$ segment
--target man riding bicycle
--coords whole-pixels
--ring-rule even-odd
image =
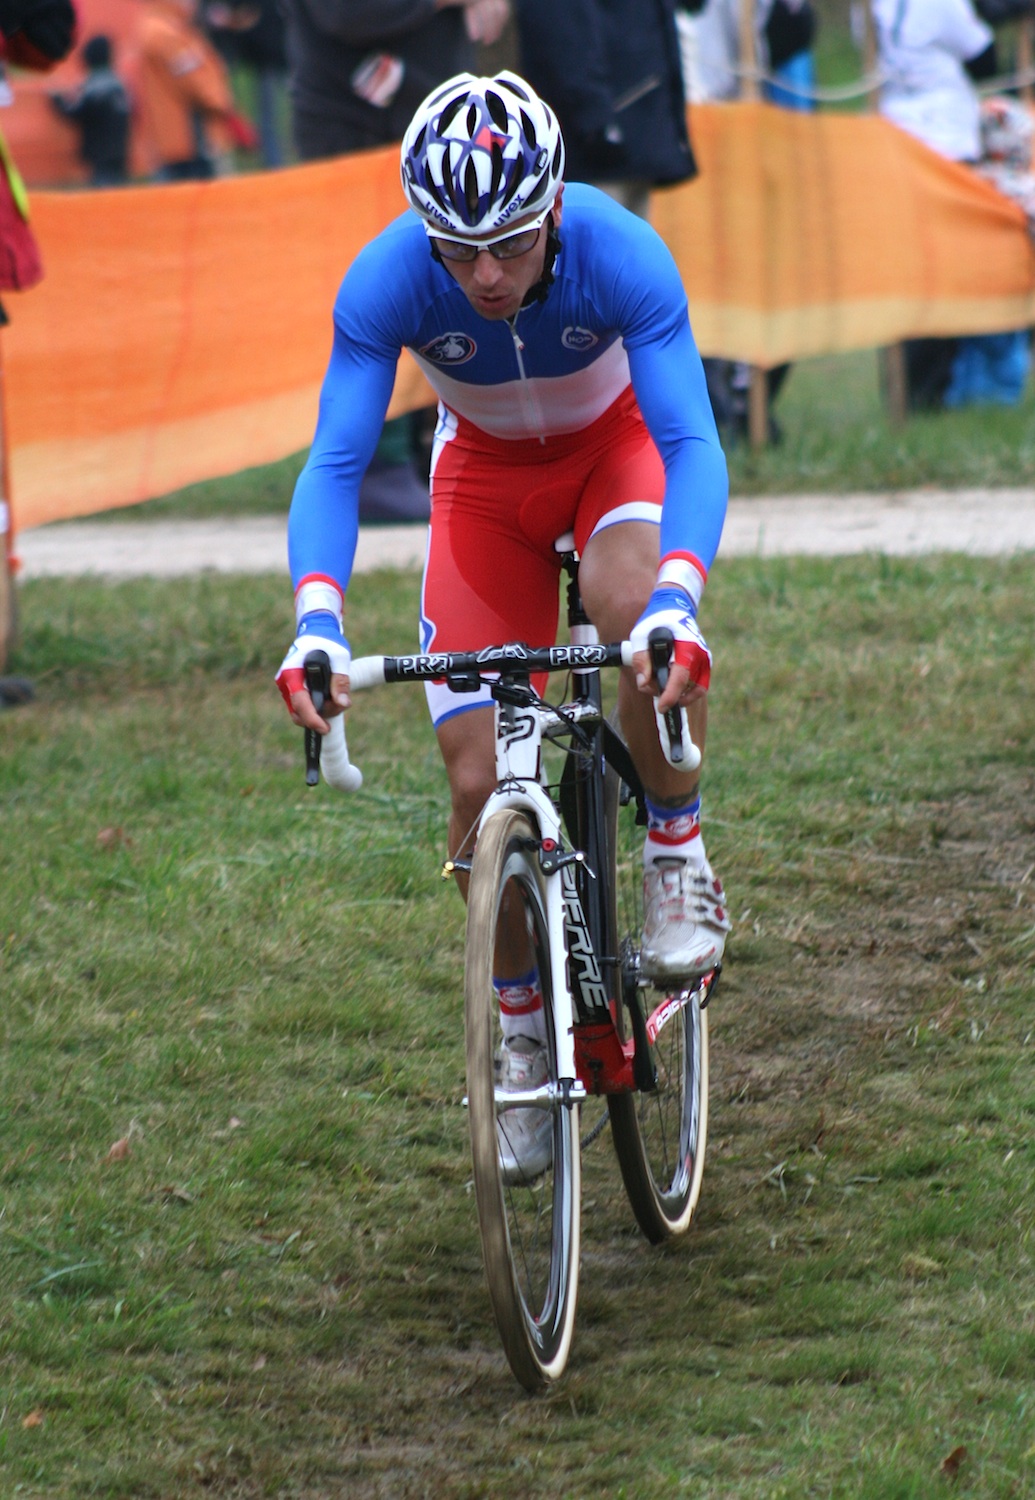
[[[326,717],[348,707],[349,645],[343,633],[343,601],[355,552],[359,484],[380,434],[402,348],[409,348],[440,399],[431,470],[432,513],[421,603],[421,650],[474,649],[507,641],[553,643],[558,621],[559,537],[574,532],[582,603],[604,642],[631,639],[638,652],[618,687],[622,729],[647,794],[643,971],[662,983],[699,976],[720,961],[729,926],[724,894],[707,861],[701,836],[698,778],[673,769],[661,754],[652,699],[659,691],[646,646],[651,629],[666,625],[674,636],[673,660],[658,708],[687,707],[693,740],[703,747],[711,657],[695,616],[721,533],[728,494],[727,474],[677,268],[655,231],[593,187],[563,183],[564,147],[554,114],[522,79],[506,71],[494,78],[456,77],[432,92],[417,110],[402,145],[402,184],[410,207],[359,254],[342,283],[334,308],[334,341],[312,450],[295,488],[287,533],[299,631],[276,679],[295,723],[326,733]],[[451,788],[450,857],[469,852],[480,810],[495,784],[494,737],[489,691],[457,697],[443,684],[429,684],[427,696]],[[534,1087],[545,1070],[542,1000],[528,976],[504,974],[497,981],[508,1054],[503,1060],[504,1087]],[[332,701],[319,716],[304,685],[303,659],[314,648],[327,651],[332,667]]]

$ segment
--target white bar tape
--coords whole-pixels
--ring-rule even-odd
[[[361,691],[385,683],[385,656],[365,656],[352,661],[349,673],[350,691]]]
[[[345,735],[344,716],[339,714],[331,718],[329,732],[323,739],[320,756],[320,768],[327,783],[336,790],[350,792],[358,790],[363,781],[362,772],[350,762]]]
[[[693,742],[690,736],[688,718],[685,709],[680,709],[682,759],[677,760],[673,758],[673,748],[665,715],[658,712],[655,699],[655,713],[659,737],[665,758],[674,769],[683,773],[691,774],[697,770],[701,763],[701,751]]]

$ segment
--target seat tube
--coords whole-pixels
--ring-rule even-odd
[[[591,759],[583,761],[577,784],[580,847],[597,879],[580,879],[580,895],[594,948],[599,960],[607,953],[608,934],[605,829],[604,786],[601,732],[598,728],[594,734],[594,752]],[[567,600],[569,633],[573,645],[599,645],[599,634],[585,612],[578,586],[577,564],[567,565],[569,577]],[[602,675],[599,667],[575,668],[576,697],[602,712]]]

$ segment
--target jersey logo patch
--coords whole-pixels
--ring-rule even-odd
[[[441,365],[451,365],[465,363],[476,354],[477,346],[474,340],[463,332],[448,332],[435,339],[419,350],[420,354],[432,362]]]
[[[563,346],[568,349],[576,351],[582,351],[590,348],[599,342],[598,336],[587,329],[577,326],[570,325],[563,330],[561,340]]]

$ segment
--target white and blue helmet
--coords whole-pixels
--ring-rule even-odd
[[[564,147],[556,115],[523,79],[506,70],[491,78],[462,74],[444,82],[422,102],[408,128],[401,147],[401,179],[409,204],[428,225],[443,234],[473,239],[499,232],[515,220],[550,207],[564,171]]]

